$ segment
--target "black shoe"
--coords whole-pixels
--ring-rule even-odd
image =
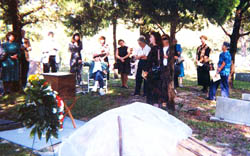
[[[216,101],[216,99],[211,99],[208,97],[204,99],[211,101]]]
[[[202,89],[203,94],[204,93],[208,93],[208,90],[206,89]]]

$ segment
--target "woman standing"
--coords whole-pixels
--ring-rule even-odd
[[[216,100],[216,92],[219,85],[220,85],[221,89],[221,96],[224,97],[229,97],[229,85],[228,78],[230,74],[231,66],[231,55],[229,51],[230,45],[228,42],[224,42],[222,46],[222,51],[219,57],[219,59],[217,71],[216,76],[218,76],[219,74],[221,79],[215,82],[212,82],[210,87],[209,94],[209,98],[208,96],[207,100]]]
[[[20,64],[21,68],[21,74],[22,88],[24,89],[26,87],[28,75],[30,64],[29,52],[31,51],[31,46],[29,40],[26,38],[23,39],[23,44],[21,48],[21,54],[20,58],[21,66]]]
[[[102,36],[99,38],[99,40],[100,46],[98,50],[100,50],[96,53],[101,54],[102,60],[103,61],[108,64],[108,69],[109,67],[109,60],[108,58],[110,51],[109,45],[106,43],[106,37]],[[108,71],[107,76],[107,80],[109,80],[109,74],[110,74]]]
[[[179,82],[178,85],[179,87],[183,87],[183,77],[185,76],[184,71],[184,66],[183,61],[184,61],[181,55],[182,55],[182,48],[180,44],[178,44],[178,42],[175,38],[174,43],[176,46],[176,51],[178,55],[177,63],[179,64],[180,70],[180,74],[178,76],[179,81],[177,80]]]
[[[148,85],[147,94],[147,103],[152,104],[156,106],[160,106],[158,105],[163,102],[162,98],[161,83],[161,69],[163,66],[163,61],[162,44],[161,35],[157,32],[151,32],[150,35],[151,50],[147,58],[146,73],[145,72],[146,76]]]
[[[82,64],[82,55],[81,57],[82,43],[80,38],[80,34],[78,33],[77,33],[73,35],[72,40],[69,44],[69,50],[71,54],[70,65],[70,71],[71,73],[75,73],[76,75],[76,79],[77,85],[81,85],[82,77],[81,78]]]
[[[116,54],[117,61],[118,67],[118,73],[121,74],[122,88],[128,88],[127,82],[128,80],[128,76],[131,72],[130,61],[130,56],[131,54],[128,47],[124,45],[126,44],[125,43],[124,40],[119,40],[118,43],[120,47],[117,49]]]
[[[16,41],[16,37],[14,33],[13,32],[9,32],[6,36],[6,38],[7,42],[2,45],[5,53],[6,53],[6,56],[4,60],[3,60],[1,64],[2,68],[2,78],[4,85],[5,94],[9,94],[9,93],[18,91],[19,87],[18,83],[19,79],[19,63],[20,51],[20,47]]]
[[[203,87],[202,91],[205,93],[209,92],[208,91],[208,87],[210,84],[210,76],[209,72],[210,68],[209,63],[210,48],[208,47],[206,43],[207,37],[203,35],[200,38],[202,44],[197,48],[196,61],[198,67],[197,67],[198,85],[204,86]]]

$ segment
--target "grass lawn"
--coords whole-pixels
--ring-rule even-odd
[[[250,128],[248,127],[219,122],[213,122],[209,120],[209,117],[213,116],[215,112],[215,108],[216,104],[205,100],[206,95],[199,92],[201,88],[196,85],[196,79],[191,77],[186,77],[184,80],[184,88],[178,88],[177,104],[183,106],[181,109],[173,114],[178,118],[187,124],[192,127],[194,136],[199,139],[204,140],[215,146],[217,142],[228,144],[228,148],[234,149],[233,150],[234,155],[238,155],[246,151],[250,151]],[[91,93],[84,95],[78,95],[78,99],[76,104],[72,111],[73,116],[78,119],[87,121],[104,112],[111,109],[138,101],[145,102],[145,98],[131,96],[134,90],[135,80],[129,80],[129,89],[122,89],[120,86],[120,80],[109,80],[109,89],[108,94],[102,97],[95,93]],[[3,110],[0,115],[0,118],[11,119],[11,120],[15,119],[17,114],[15,112],[17,105],[24,102],[24,95],[20,94],[17,94],[13,96],[0,99],[0,105]],[[0,153],[6,153],[3,155],[24,155],[30,152],[15,145],[3,142],[5,143],[0,143]],[[231,90],[231,97],[240,99],[242,93],[250,93],[250,83],[237,81],[234,81],[235,89]],[[187,111],[188,109],[197,108],[198,106],[201,110],[201,115],[197,116]],[[220,94],[218,90],[218,95]]]

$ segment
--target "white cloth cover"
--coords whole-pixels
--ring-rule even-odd
[[[178,142],[192,135],[192,130],[185,124],[176,118],[170,115],[165,111],[147,104],[137,102],[132,104],[113,109],[102,114],[92,119],[73,133],[68,139],[63,141],[59,149],[59,156],[119,156],[119,139],[118,116],[120,116],[121,120],[123,148],[122,156],[169,156],[174,155],[176,148]]]

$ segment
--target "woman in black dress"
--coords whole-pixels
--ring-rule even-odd
[[[147,80],[148,85],[147,94],[147,100],[146,98],[147,103],[160,107],[161,107],[161,103],[165,100],[162,99],[162,87],[161,72],[161,68],[163,68],[163,59],[162,44],[161,35],[157,32],[151,32],[150,35],[151,50],[147,58],[146,72],[145,73]]]
[[[202,91],[205,93],[209,92],[208,91],[208,88],[210,84],[210,76],[209,72],[210,68],[209,63],[209,57],[211,49],[207,46],[206,42],[207,38],[206,36],[202,35],[200,38],[202,43],[197,49],[196,59],[197,67],[198,85],[204,86],[203,87]]]
[[[77,85],[81,85],[82,77],[81,79],[82,63],[82,55],[81,57],[82,43],[80,38],[80,34],[78,33],[77,33],[73,35],[72,40],[69,45],[69,50],[71,54],[70,65],[70,71],[71,73],[75,73],[76,75],[76,77]]]
[[[126,44],[125,43],[124,40],[120,40],[119,39],[118,44],[121,46],[117,49],[116,54],[118,69],[118,73],[121,74],[122,88],[128,88],[127,82],[128,80],[128,76],[131,72],[130,59],[130,54],[131,54],[128,47],[124,45]]]

